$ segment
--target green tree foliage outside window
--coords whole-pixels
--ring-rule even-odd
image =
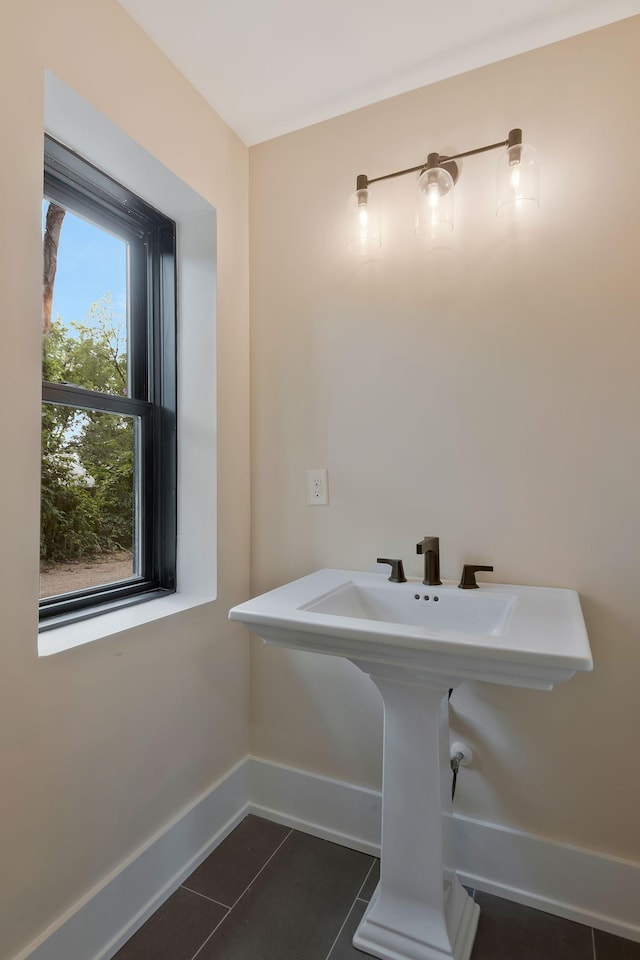
[[[76,409],[46,402],[43,406],[42,434],[41,561],[43,565],[72,560],[90,559],[104,553],[132,549],[134,522],[134,426],[132,417]],[[92,306],[86,323],[65,323],[59,318],[55,319],[43,340],[43,379],[50,382],[67,382],[104,393],[127,395],[127,359],[122,336],[113,321],[111,300],[108,295]]]

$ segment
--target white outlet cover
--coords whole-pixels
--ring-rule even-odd
[[[306,483],[307,505],[328,505],[329,500],[328,495],[328,473],[326,468],[321,469],[311,469],[306,471]]]

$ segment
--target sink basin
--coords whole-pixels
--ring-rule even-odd
[[[515,601],[514,597],[504,593],[462,591],[449,585],[428,589],[420,585],[418,590],[415,583],[401,584],[374,584],[347,582],[331,593],[301,608],[316,613],[355,618],[360,620],[423,627],[432,633],[445,630],[461,633],[477,633],[497,636],[502,633]]]
[[[352,939],[355,947],[380,960],[470,960],[480,909],[461,884],[454,870],[450,789],[448,706],[448,691],[469,679],[545,689],[593,666],[578,596],[573,590],[483,583],[477,590],[459,590],[454,582],[428,588],[418,579],[399,584],[389,582],[386,574],[324,569],[233,608],[229,614],[271,644],[346,658],[371,677],[383,697],[384,717],[381,864],[380,882]]]
[[[580,671],[592,670],[592,659],[578,596],[574,590],[484,583],[475,590],[460,590],[453,581],[437,587],[426,587],[419,579],[400,584],[390,583],[384,574],[324,569],[233,608],[229,618],[239,620],[269,643],[365,661],[410,666],[455,679],[474,679],[546,689]]]

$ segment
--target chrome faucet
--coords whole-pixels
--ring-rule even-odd
[[[424,576],[423,583],[430,586],[441,585],[439,558],[439,537],[424,537],[422,541],[417,544],[416,550],[418,555],[424,555]]]

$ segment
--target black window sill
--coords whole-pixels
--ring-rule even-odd
[[[39,625],[39,633],[43,633],[54,629],[97,617],[135,605],[176,593],[175,589],[168,589],[155,586],[142,590],[139,585],[135,585],[135,593],[131,589],[127,595],[114,598],[112,594],[110,599],[105,599],[103,603],[96,602],[95,594],[91,606],[78,607],[72,610],[68,609],[60,609],[69,603],[62,596],[58,602],[51,602],[48,606],[44,615],[41,610],[41,617]]]

